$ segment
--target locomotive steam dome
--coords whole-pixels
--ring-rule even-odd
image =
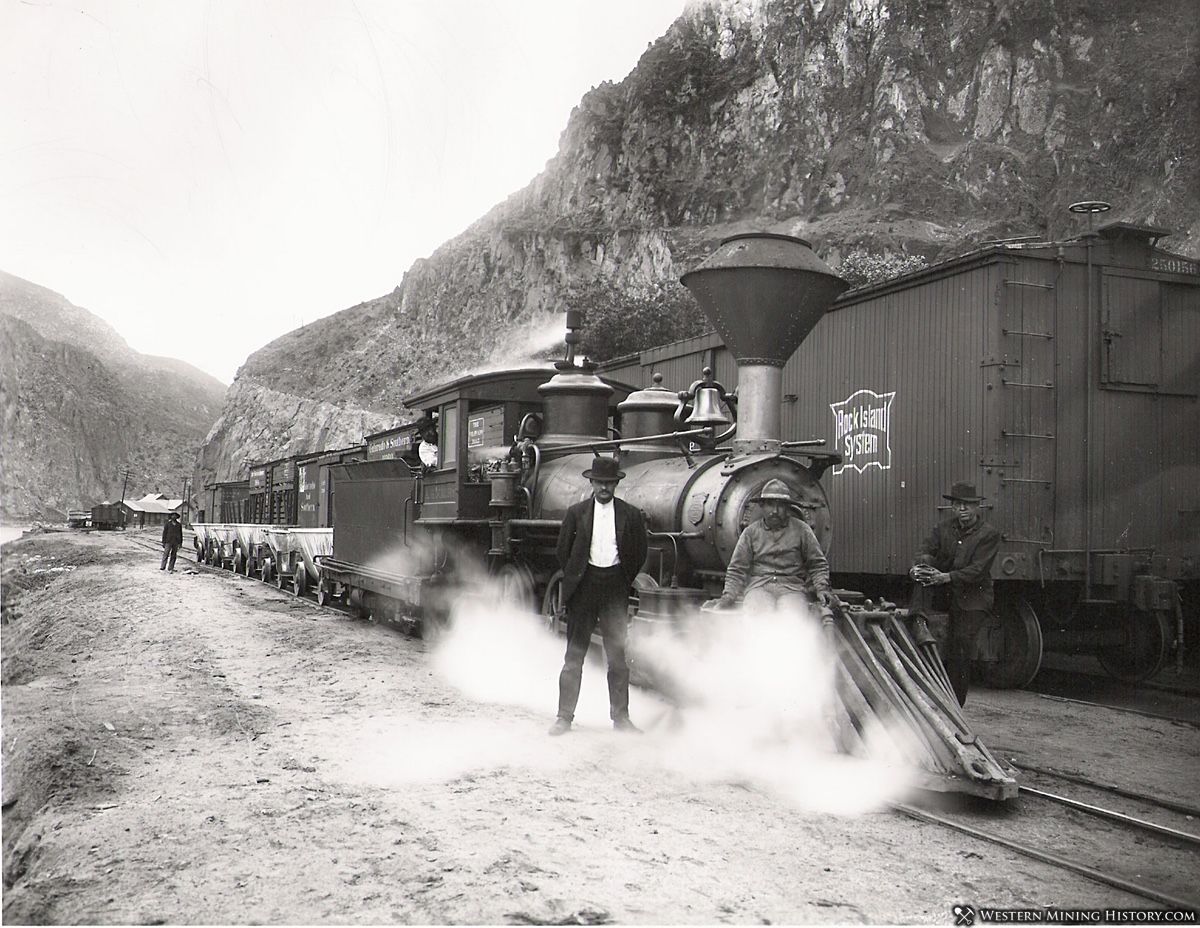
[[[699,267],[681,277],[737,361],[739,372],[739,422],[734,451],[778,450],[781,437],[782,368],[834,301],[849,285],[816,256],[808,242],[792,236],[762,232],[727,237]]]
[[[678,395],[662,386],[663,375],[657,372],[653,376],[653,386],[632,393],[617,406],[621,416],[622,438],[629,439],[668,434],[676,430],[675,415],[680,406]],[[669,437],[661,440],[663,441],[630,446],[625,453],[641,457],[651,454],[657,455],[678,453],[679,445]]]

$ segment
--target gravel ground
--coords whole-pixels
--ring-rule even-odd
[[[716,675],[709,711],[679,713],[646,692],[635,691],[632,708],[645,736],[618,735],[608,726],[603,669],[589,663],[576,732],[549,739],[562,646],[530,622],[477,603],[454,632],[432,644],[298,601],[265,585],[180,562],[181,573],[161,573],[156,555],[122,535],[63,534],[26,538],[3,547],[5,622],[3,631],[4,919],[10,923],[506,923],[521,924],[680,923],[952,923],[951,906],[960,902],[1006,907],[1144,905],[1131,895],[887,810],[886,801],[908,797],[902,773],[835,756],[813,716],[761,703],[763,678],[812,677],[791,655],[744,649],[739,658],[760,663]],[[1048,700],[1029,693],[979,691],[967,708],[986,744],[1029,763],[1091,772],[1101,779],[1186,801],[1192,796],[1200,740],[1194,727]],[[1018,803],[979,811],[1048,842],[1059,840]]]

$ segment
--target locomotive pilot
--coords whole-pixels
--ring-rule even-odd
[[[625,653],[628,628],[628,598],[634,580],[647,556],[648,536],[641,510],[614,496],[619,480],[625,476],[614,458],[596,457],[582,476],[590,480],[593,496],[567,508],[557,543],[558,560],[562,566],[562,599],[567,611],[568,644],[559,680],[558,716],[548,734],[561,736],[571,729],[580,690],[583,665],[593,632],[599,624],[605,649],[611,720],[616,731],[638,732],[629,715],[629,671]]]
[[[828,562],[810,526],[794,514],[792,508],[795,504],[788,487],[782,480],[771,479],[752,501],[760,504],[762,515],[743,529],[728,565],[722,597],[705,603],[706,609],[725,609],[734,607],[740,597],[747,611],[777,608],[804,608],[813,596],[824,606],[832,601]]]
[[[974,485],[957,481],[943,497],[952,503],[953,515],[934,526],[915,559],[909,574],[916,583],[910,607],[915,613],[931,607],[933,587],[950,586],[949,635],[945,664],[952,687],[960,705],[965,705],[975,641],[993,606],[993,586],[991,571],[1001,540],[1000,533],[983,518],[980,505],[985,497],[979,496]]]

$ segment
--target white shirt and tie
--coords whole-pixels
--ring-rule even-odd
[[[615,516],[615,507],[613,502],[603,503],[594,499],[594,510],[592,536],[589,557],[589,565],[600,568],[612,567],[619,563],[616,535]]]

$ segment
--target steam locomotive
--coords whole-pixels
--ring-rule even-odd
[[[356,614],[381,621],[437,623],[447,610],[447,593],[485,568],[509,600],[540,611],[553,628],[562,623],[561,576],[553,549],[566,508],[592,494],[583,472],[597,454],[617,456],[626,475],[620,496],[643,510],[650,533],[650,553],[635,586],[631,651],[635,663],[637,628],[683,622],[721,588],[726,566],[743,526],[757,515],[752,501],[769,479],[783,480],[825,550],[833,539],[829,504],[819,479],[840,458],[810,442],[781,440],[782,371],[785,363],[846,286],[800,238],[756,232],[727,238],[704,263],[681,277],[737,360],[739,389],[732,394],[707,370],[685,390],[673,393],[660,382],[642,390],[598,375],[595,365],[576,356],[581,318],[567,312],[566,356],[552,368],[526,368],[468,376],[406,398],[405,405],[423,413],[405,453],[377,460],[325,460],[332,536],[328,551],[301,539],[298,558],[275,529],[239,530],[237,524],[205,522],[196,526],[200,555],[213,563],[261,563],[263,576],[290,577],[296,593],[313,583],[319,603],[339,598]],[[831,721],[838,744],[850,753],[872,754],[875,731],[897,732],[887,750],[905,755],[926,786],[1008,800],[1018,793],[1012,770],[996,760],[972,731],[951,692],[933,635],[923,621],[893,606],[843,591],[836,606],[821,617],[827,646],[836,663],[837,698]]]

